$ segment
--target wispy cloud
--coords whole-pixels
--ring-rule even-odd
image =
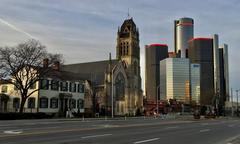
[[[0,22],[6,25],[10,28],[25,35],[29,37],[30,38],[38,40],[37,39],[37,38],[33,36],[29,33],[17,27],[12,24],[10,24],[10,23],[6,21],[1,18],[0,17]]]

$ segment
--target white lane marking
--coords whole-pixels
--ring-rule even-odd
[[[37,124],[47,124],[45,125],[50,124],[61,124],[65,122],[40,122]]]
[[[235,125],[233,123],[232,125],[228,125],[228,127],[234,127]]]
[[[169,126],[171,127],[167,127],[164,129],[175,129],[180,127],[178,126],[171,126],[173,127]]]
[[[203,123],[200,125],[209,125],[209,123]]]
[[[200,132],[207,132],[211,130],[209,129],[202,129],[204,130],[200,130]]]
[[[149,142],[159,140],[161,138],[151,138],[153,139],[149,139],[140,141],[134,142],[134,144],[137,144]]]
[[[100,137],[109,136],[113,134],[103,134],[101,135],[93,135],[81,137],[83,139],[91,138]]]
[[[2,133],[9,134],[19,134],[23,132],[22,130],[7,130]]]
[[[46,129],[50,129],[61,128],[61,126],[55,126],[51,127],[41,127],[27,128],[22,129],[24,130],[35,130]]]
[[[14,125],[9,125],[5,124],[7,125],[0,125],[0,127],[5,127],[12,126]]]

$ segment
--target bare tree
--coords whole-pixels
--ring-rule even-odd
[[[27,42],[23,43],[20,44],[15,47],[8,47],[0,48],[0,78],[7,81],[15,86],[19,92],[21,96],[21,100],[19,113],[23,113],[24,105],[28,97],[29,97],[34,93],[38,91],[39,91],[39,87],[33,90],[29,91],[29,89],[35,85],[38,82],[46,75],[48,74],[51,69],[52,71],[51,67],[56,61],[61,62],[62,62],[62,55],[56,54],[51,54],[47,52],[45,46],[42,45],[39,41],[33,40],[28,40]],[[44,66],[43,61],[43,60],[47,60],[47,64],[49,67]]]

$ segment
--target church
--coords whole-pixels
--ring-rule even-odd
[[[133,18],[129,18],[124,21],[122,25],[118,29],[117,36],[116,55],[116,59],[112,59],[109,53],[109,60],[73,64],[63,65],[61,68],[65,71],[76,73],[81,77],[90,81],[90,89],[88,94],[85,94],[85,113],[98,113],[102,115],[135,115],[141,111],[143,107],[143,94],[141,86],[140,65],[140,55],[139,36],[139,32],[137,27],[133,20]]]

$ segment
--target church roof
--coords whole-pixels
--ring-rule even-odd
[[[44,76],[51,78],[56,78],[66,81],[74,81],[89,80],[84,77],[78,74],[73,72],[60,70],[61,71],[55,70],[51,70]]]
[[[72,72],[74,73],[78,73],[78,75],[84,78],[93,82],[98,85],[103,84],[104,84],[105,77],[105,73],[107,70],[109,64],[109,60],[105,60],[103,61],[99,61],[83,63],[70,64],[64,65],[61,68],[62,70]],[[112,60],[112,64],[115,65],[118,63],[118,60]]]
[[[133,18],[131,18],[129,19],[124,20],[123,24],[121,25],[129,24],[135,26],[137,25],[134,23]]]

